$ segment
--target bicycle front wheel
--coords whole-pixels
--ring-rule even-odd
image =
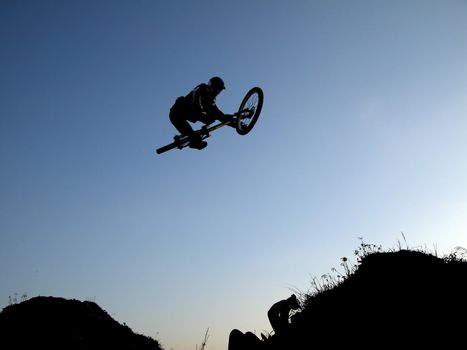
[[[236,122],[236,127],[237,133],[241,135],[245,135],[250,132],[256,123],[261,111],[263,103],[264,95],[262,89],[258,87],[254,87],[248,91],[240,105]]]

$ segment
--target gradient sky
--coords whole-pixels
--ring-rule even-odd
[[[309,1],[25,1],[3,0],[0,9],[0,307],[6,306],[10,295],[27,293],[28,297],[47,295],[95,301],[118,321],[127,323],[134,331],[157,338],[167,350],[195,349],[209,326],[208,350],[226,349],[229,331],[235,328],[259,332],[271,330],[265,313],[273,303],[292,294],[290,289],[308,290],[312,277],[331,272],[343,256],[351,257],[360,240],[393,249],[405,234],[408,245],[448,254],[457,246],[467,247],[467,8],[466,0]],[[155,149],[169,142],[176,133],[167,116],[174,99],[214,75],[222,76],[228,88],[218,98],[218,106],[227,113],[236,111],[243,96],[252,86],[260,86],[266,95],[261,117],[251,133],[242,137],[229,127],[212,134],[207,150],[175,150],[156,156]]]

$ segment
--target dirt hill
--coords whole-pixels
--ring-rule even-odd
[[[339,283],[307,297],[302,311],[294,315],[288,332],[282,336],[274,336],[256,346],[242,348],[279,349],[304,349],[350,347],[360,349],[413,348],[417,349],[436,346],[445,349],[453,347],[466,349],[467,339],[467,262],[453,255],[443,258],[417,251],[401,250],[393,252],[376,252],[362,257],[355,271],[350,272]]]
[[[141,335],[135,334],[129,327],[120,324],[111,317],[94,302],[71,300],[53,297],[36,297],[21,303],[8,306],[0,313],[0,349],[78,349],[82,350],[101,349],[126,349],[161,350],[160,344],[154,339]]]
[[[454,348],[465,349],[467,342],[467,262],[453,255],[442,258],[419,251],[402,250],[391,252],[375,252],[361,256],[356,270],[347,269],[345,276],[305,297],[302,310],[293,316],[288,331],[281,335],[274,335],[263,341],[239,343],[228,350],[324,349],[344,347],[361,349],[414,348],[436,347],[442,349]],[[130,328],[115,321],[95,303],[51,297],[38,297],[7,307],[0,313],[0,349],[24,349],[33,348],[56,349],[124,349],[161,350],[160,344],[151,338],[133,333]]]

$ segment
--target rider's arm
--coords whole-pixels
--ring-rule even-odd
[[[200,113],[205,112],[204,109],[204,98],[205,92],[203,91],[203,87],[204,86],[200,85],[199,86],[195,88],[192,92],[192,100],[191,102],[194,109]]]
[[[210,124],[217,120],[221,121],[223,123],[233,121],[233,115],[224,113],[217,107],[216,103],[215,98],[213,99],[211,95],[207,90],[201,87],[195,90],[194,99],[197,103],[202,114],[199,119],[206,124]],[[234,122],[228,125],[235,127]]]
[[[231,123],[227,125],[234,127],[235,127],[234,119],[234,115],[230,114],[226,114],[221,111],[215,104],[210,105],[208,109],[207,114],[213,118],[218,120],[223,123],[231,122]]]

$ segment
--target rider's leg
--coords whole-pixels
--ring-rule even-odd
[[[195,133],[188,121],[178,114],[174,112],[171,111],[169,115],[170,120],[171,122],[174,126],[180,133],[183,136],[193,135]]]
[[[190,136],[191,140],[189,144],[189,147],[197,149],[202,149],[207,146],[207,142],[203,141],[198,133],[193,130],[193,129],[186,119],[185,119],[179,114],[171,110],[169,117],[172,123],[176,129],[180,132],[182,136]]]
[[[202,114],[197,117],[197,118],[199,121],[207,125],[214,123],[216,120],[215,118],[207,116],[207,115]]]

